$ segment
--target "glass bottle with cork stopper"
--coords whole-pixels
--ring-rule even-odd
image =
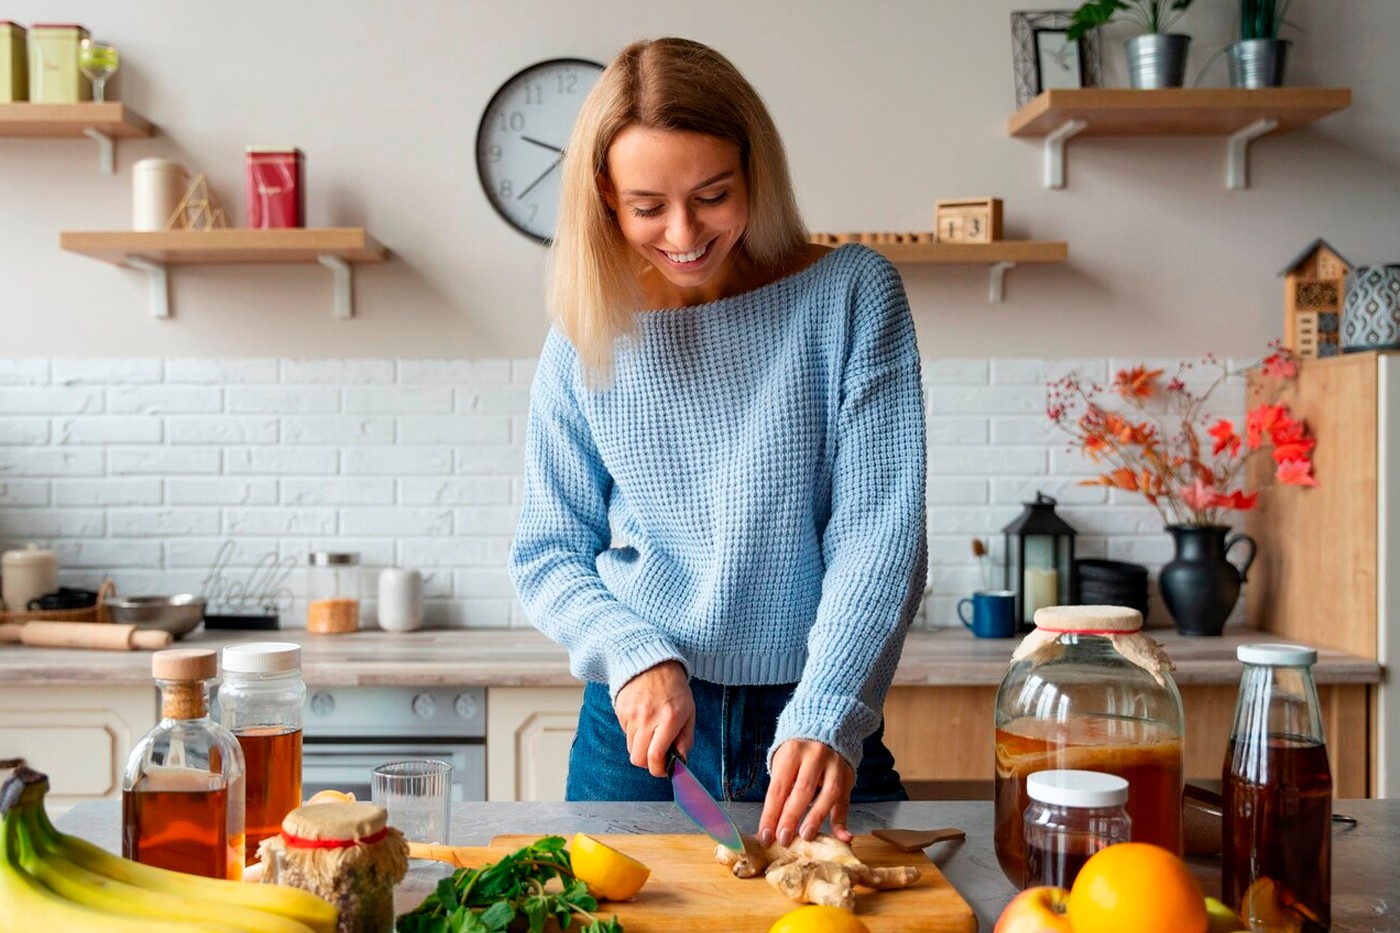
[[[1004,874],[1016,885],[1023,880],[1025,849],[1023,818],[1029,802],[1026,784],[1031,773],[1044,770],[1084,770],[1114,774],[1129,781],[1127,808],[1134,841],[1155,843],[1179,855],[1182,851],[1182,803],[1184,788],[1184,714],[1181,697],[1170,675],[1173,665],[1155,641],[1141,633],[1142,614],[1128,607],[1095,605],[1046,607],[1035,612],[1035,629],[1016,649],[998,691],[995,711],[994,846]]]
[[[302,803],[302,709],[307,693],[300,674],[300,645],[282,642],[258,642],[224,647],[222,654],[223,681],[218,691],[219,721],[235,736],[245,755],[246,837],[245,860],[248,865],[257,861],[258,846],[263,840],[276,834],[285,816]]]
[[[168,649],[152,655],[152,672],[162,696],[161,721],[136,744],[128,759],[123,780],[122,855],[143,863],[208,877],[241,880],[244,866],[244,756],[234,735],[209,716],[209,689],[218,672],[216,652],[208,649]]]

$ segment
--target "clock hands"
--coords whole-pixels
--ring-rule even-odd
[[[549,167],[516,196],[518,201],[526,196],[552,172],[560,165],[562,154],[561,149],[561,156],[553,161]]]
[[[563,150],[556,146],[535,139],[528,136],[523,136],[522,134],[521,139],[527,142],[550,150],[556,153],[562,154]]]

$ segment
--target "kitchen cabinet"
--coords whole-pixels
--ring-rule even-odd
[[[333,278],[335,318],[352,318],[351,264],[380,263],[387,260],[387,250],[360,228],[306,228],[260,229],[231,228],[208,230],[125,231],[103,232],[63,232],[60,236],[60,248],[110,263],[137,269],[150,275],[150,306],[153,317],[169,318],[170,314],[167,266],[201,264],[320,264],[331,270]]]
[[[1112,89],[1054,89],[1045,91],[1019,109],[1008,121],[1007,134],[1015,138],[1043,138],[1044,187],[1065,188],[1064,158],[1067,140],[1076,136],[1228,136],[1226,186],[1233,191],[1248,187],[1247,156],[1249,143],[1262,135],[1291,131],[1349,106],[1352,94],[1348,88],[1288,88],[1249,89],[1221,88]]]
[[[837,245],[847,242],[859,242],[880,253],[896,264],[954,264],[987,263],[990,271],[989,299],[990,303],[1000,303],[1004,296],[1004,273],[1021,263],[1042,263],[1065,262],[1069,248],[1065,241],[1000,240],[987,243],[907,242],[899,240],[909,234],[828,234],[818,233],[811,236],[812,241],[828,245]]]
[[[1246,589],[1246,615],[1251,625],[1305,643],[1337,649],[1393,669],[1400,661],[1400,508],[1400,352],[1371,352],[1300,361],[1299,377],[1287,383],[1279,399],[1307,423],[1317,442],[1313,455],[1316,488],[1274,485],[1262,492],[1258,508],[1246,514],[1246,529],[1259,544]],[[1400,789],[1400,772],[1393,760],[1400,745],[1400,697],[1392,684],[1382,682],[1366,712],[1373,724],[1359,739],[1375,750],[1374,790],[1378,796],[1394,796]],[[1251,487],[1270,483],[1273,465],[1266,457],[1249,464]],[[1249,407],[1267,399],[1271,383],[1256,374],[1249,384]]]
[[[0,687],[0,758],[21,757],[32,767],[47,774],[50,780],[49,809],[59,813],[80,801],[120,797],[123,770],[131,748],[157,723],[158,697],[150,683],[140,686],[76,685]]]
[[[120,102],[89,102],[62,104],[10,102],[0,104],[0,137],[53,138],[89,137],[99,144],[99,169],[104,174],[114,174],[114,140],[121,138],[142,138],[151,136],[156,128],[146,119]]]
[[[570,751],[584,694],[581,687],[503,687],[489,689],[487,697],[487,799],[493,801],[562,801]]]

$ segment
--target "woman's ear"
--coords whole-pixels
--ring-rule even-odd
[[[609,177],[601,172],[595,175],[595,181],[599,192],[610,210],[615,214],[618,212],[618,201],[614,187]]]

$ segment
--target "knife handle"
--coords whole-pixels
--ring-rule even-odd
[[[674,743],[668,749],[666,756],[666,773],[668,778],[674,775],[674,765],[677,760],[684,762],[684,759],[680,756]]]

